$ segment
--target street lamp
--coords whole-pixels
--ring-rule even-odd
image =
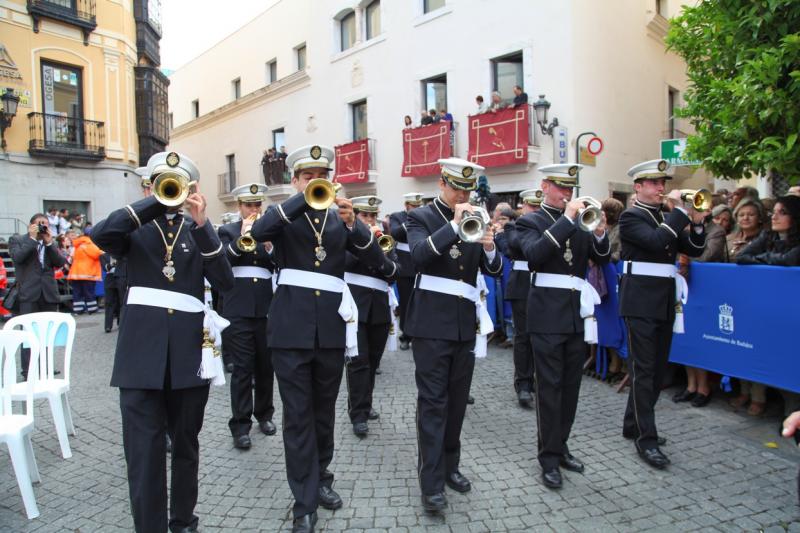
[[[535,111],[537,124],[539,125],[543,134],[552,135],[553,129],[559,125],[558,119],[554,117],[550,124],[548,124],[547,114],[551,105],[550,102],[545,99],[545,95],[543,93],[533,105]]]
[[[0,100],[2,100],[2,110],[0,113],[0,148],[5,151],[7,144],[4,135],[6,128],[10,127],[13,119],[16,115],[20,97],[14,93],[14,88],[6,88],[6,92],[0,95]]]

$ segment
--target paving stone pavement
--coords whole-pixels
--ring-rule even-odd
[[[778,417],[755,420],[729,408],[719,395],[707,408],[697,409],[662,398],[656,410],[661,433],[670,440],[664,449],[674,463],[667,471],[656,471],[643,464],[620,432],[626,396],[597,380],[584,378],[576,422],[570,442],[571,451],[588,465],[583,475],[565,472],[565,488],[554,493],[541,486],[535,454],[536,424],[534,411],[518,408],[511,385],[512,351],[492,348],[487,359],[477,361],[472,391],[477,403],[468,408],[462,436],[462,472],[472,480],[473,490],[464,496],[448,490],[449,508],[443,516],[427,516],[420,507],[416,475],[415,392],[411,352],[386,353],[377,382],[376,407],[382,418],[370,424],[370,435],[362,441],[353,435],[347,418],[344,382],[337,406],[336,452],[332,466],[345,507],[334,512],[321,509],[318,530],[359,532],[636,531],[800,531],[797,481],[798,449],[776,435]],[[78,435],[70,438],[73,458],[62,460],[48,407],[39,402],[33,444],[42,479],[34,488],[41,517],[27,521],[5,446],[0,454],[0,531],[114,532],[131,530],[117,391],[108,386],[116,333],[104,334],[100,316],[79,317],[73,357],[71,403]],[[285,477],[282,438],[253,432],[253,449],[245,452],[233,449],[227,426],[229,408],[227,387],[212,388],[201,438],[200,493],[197,509],[202,532],[290,530],[292,498]],[[280,430],[281,404],[275,387],[276,421]],[[778,448],[767,448],[766,442],[778,442]]]

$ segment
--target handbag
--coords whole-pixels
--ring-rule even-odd
[[[2,303],[3,307],[10,311],[11,311],[18,306],[19,287],[16,281],[7,291],[4,298]]]

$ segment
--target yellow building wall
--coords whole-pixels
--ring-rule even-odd
[[[131,0],[96,0],[97,28],[89,34],[89,43],[85,46],[81,29],[66,23],[46,18],[41,18],[38,33],[34,33],[32,19],[27,11],[26,4],[5,1],[0,4],[0,44],[6,49],[0,60],[0,88],[12,88],[22,97],[12,125],[5,133],[8,153],[27,153],[29,138],[29,112],[44,112],[41,73],[41,60],[62,63],[82,69],[82,81],[83,119],[104,122],[106,159],[137,163],[138,146],[135,118],[134,67],[136,63],[136,31]]]

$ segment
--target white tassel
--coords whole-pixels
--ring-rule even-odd
[[[585,318],[584,321],[584,341],[588,344],[598,344],[598,326],[596,318],[592,315]]]
[[[476,358],[483,358],[487,357],[488,349],[488,336],[480,334],[476,335],[474,352]]]
[[[685,333],[684,322],[684,318],[683,307],[681,303],[677,303],[675,308],[676,312],[673,327],[673,332],[676,333],[681,334]]]
[[[387,341],[387,351],[394,352],[398,350],[398,345],[397,322],[396,317],[393,317]]]

